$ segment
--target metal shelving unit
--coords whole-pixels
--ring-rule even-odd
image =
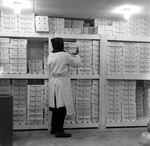
[[[48,79],[48,74],[1,74],[0,77],[0,79]]]
[[[86,34],[88,35],[84,34],[54,34],[53,37],[62,37],[64,39],[80,39],[89,40],[87,39],[91,40],[91,39],[95,40],[99,40],[100,39],[100,35],[94,35]]]
[[[57,34],[39,33],[17,33],[1,32],[0,35],[0,37],[18,38],[26,38],[30,40],[43,40],[50,41],[51,38],[56,37],[61,37],[65,39],[69,39],[74,40],[78,39],[91,40],[100,40],[100,35],[88,35],[80,34],[82,35],[70,34]],[[31,74],[27,73],[29,74],[0,74],[0,79],[49,79],[49,78],[48,74]],[[64,125],[66,129],[67,128],[77,128],[94,127],[99,127],[99,123],[89,122],[85,123],[67,123]],[[35,129],[48,129],[48,124],[39,125],[41,124],[37,125],[14,125],[13,128],[14,130],[18,130]],[[71,79],[100,79],[100,75],[71,75]],[[49,45],[49,51],[51,51],[51,45]]]
[[[48,74],[0,74],[0,79],[48,79]],[[71,75],[71,79],[99,79],[99,75]]]
[[[13,37],[17,38],[21,38],[19,37],[24,38],[44,38],[48,40],[49,36],[49,34],[47,33],[16,33],[12,32],[14,33],[8,32],[1,32],[0,35],[0,37],[11,37],[15,38]]]
[[[95,122],[88,122],[84,123],[66,123],[64,124],[64,128],[90,128],[88,127],[93,128],[91,127],[95,128],[99,126],[99,124]],[[41,124],[37,125],[13,125],[13,129],[16,130],[31,130],[34,129],[32,130],[37,129],[48,129],[48,124]]]
[[[133,121],[129,122],[117,122],[107,123],[105,119],[105,122],[104,126],[105,128],[110,127],[126,127],[143,126],[147,126],[147,125],[149,118],[147,117],[143,117],[139,119],[136,119],[138,120],[131,122]],[[150,38],[148,37],[125,37],[111,36],[107,36],[107,41],[114,41],[131,42],[146,43],[150,43]],[[121,80],[150,80],[150,75],[106,75],[106,82],[108,79]],[[106,107],[105,109],[105,116],[106,114]],[[106,92],[105,95],[106,97]]]
[[[138,75],[107,75],[107,79],[118,79],[131,80],[150,80],[150,75],[142,75],[144,76]]]
[[[150,42],[150,37],[133,37],[127,36],[127,37],[113,36],[108,36],[107,39],[109,41],[122,41],[135,42]]]

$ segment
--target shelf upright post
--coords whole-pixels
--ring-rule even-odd
[[[107,81],[106,83],[107,78],[106,80],[107,63],[107,36],[105,35],[100,35],[100,84],[99,82],[100,86],[100,91],[99,110],[100,108],[99,113],[99,128],[101,129],[105,129],[106,127],[106,106],[107,102],[106,95]]]
[[[50,110],[48,113],[48,132],[49,130],[50,132],[51,126],[52,112]],[[52,51],[51,39],[54,37],[53,34],[49,34],[49,38],[48,42],[49,48],[49,55]],[[48,80],[50,80],[50,76],[51,77],[49,73],[48,74]],[[49,85],[50,87],[50,82]],[[49,69],[48,70],[49,72]],[[48,101],[49,101],[49,100],[48,99]]]

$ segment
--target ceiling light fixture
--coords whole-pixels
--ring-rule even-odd
[[[139,13],[142,8],[138,6],[130,5],[123,5],[119,7],[118,7],[112,11],[115,13],[122,14],[123,14],[125,19],[127,19],[127,20],[132,16],[130,15]]]
[[[131,13],[130,8],[125,8],[124,11],[124,18],[127,20],[129,20],[131,16]]]
[[[20,14],[21,8],[21,3],[19,2],[14,2],[14,11],[16,14]]]
[[[13,9],[16,13],[20,13],[18,12],[21,11],[23,9],[27,9],[32,8],[32,6],[31,2],[28,1],[30,0],[5,0],[3,4],[4,7],[8,7]]]

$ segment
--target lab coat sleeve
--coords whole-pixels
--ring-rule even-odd
[[[69,55],[68,57],[68,61],[67,62],[70,66],[74,68],[78,68],[82,66],[82,64],[81,59],[79,55],[75,55],[73,56]]]

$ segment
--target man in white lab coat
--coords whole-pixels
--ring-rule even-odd
[[[82,65],[80,56],[77,54],[79,53],[78,48],[75,54],[68,54],[70,53],[64,51],[64,42],[62,38],[52,38],[51,41],[53,49],[48,58],[49,74],[49,103],[50,111],[52,111],[52,122],[51,124],[52,128],[50,132],[51,134],[55,134],[55,137],[71,137],[71,134],[66,133],[63,129],[65,114],[70,115],[74,114],[74,107],[71,89],[71,85],[69,69],[70,66],[76,68],[80,67]]]

